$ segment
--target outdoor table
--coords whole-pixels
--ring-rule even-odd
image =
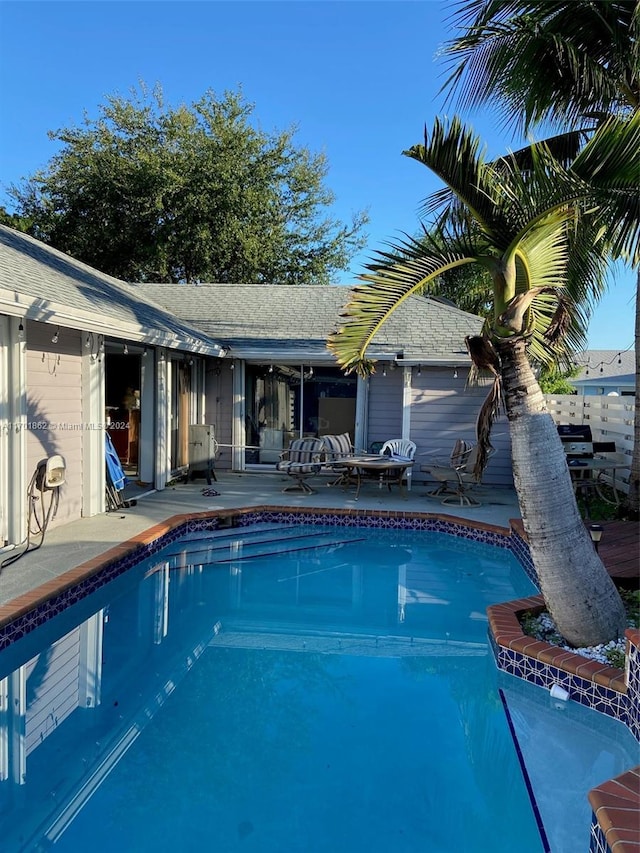
[[[382,482],[386,475],[388,487],[391,488],[391,483],[396,482],[402,491],[403,474],[413,465],[413,461],[405,461],[395,460],[386,456],[375,455],[363,456],[346,458],[340,462],[348,469],[350,481],[355,478],[356,484],[356,491],[355,500],[358,500],[363,475],[374,473],[379,473],[379,488],[382,488]],[[397,479],[390,479],[391,472],[397,472]]]

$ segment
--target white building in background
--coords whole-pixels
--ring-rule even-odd
[[[623,352],[614,350],[586,350],[578,354],[575,359],[576,364],[581,368],[578,376],[567,381],[576,387],[577,393],[587,395],[616,396],[635,396],[635,350],[631,349]]]

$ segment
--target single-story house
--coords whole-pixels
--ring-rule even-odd
[[[207,378],[205,400],[207,421],[216,425],[221,449],[221,467],[241,470],[272,466],[292,438],[299,436],[350,433],[355,447],[364,451],[391,437],[408,437],[416,443],[418,468],[421,454],[448,455],[457,437],[473,439],[478,409],[487,392],[487,385],[466,388],[470,362],[463,338],[480,331],[482,320],[440,300],[416,296],[401,305],[375,337],[368,354],[378,362],[375,374],[367,380],[343,373],[326,347],[327,336],[339,325],[341,312],[349,297],[349,286],[211,285],[136,284],[134,290],[155,299],[183,322],[222,342],[232,356],[215,365]],[[511,483],[510,450],[507,424],[503,422],[495,428],[496,451],[486,475],[486,482]],[[414,471],[414,481],[421,479],[419,470]]]
[[[346,286],[186,285],[129,284],[102,273],[20,232],[0,225],[0,544],[17,544],[25,539],[28,488],[40,460],[59,453],[67,463],[56,524],[105,510],[104,433],[107,429],[128,476],[158,489],[190,463],[189,427],[193,424],[212,424],[220,450],[216,465],[221,470],[270,470],[294,436],[350,432],[355,448],[366,449],[389,438],[408,437],[417,443],[416,483],[421,454],[448,455],[456,438],[473,438],[477,413],[487,387],[465,387],[470,364],[463,337],[480,331],[482,320],[443,302],[418,296],[406,301],[375,338],[369,354],[378,360],[378,371],[367,381],[341,371],[326,348],[326,337],[336,326],[350,289]],[[485,476],[487,483],[511,483],[508,429],[504,421],[494,431],[496,450]]]
[[[574,378],[568,380],[576,389],[578,394],[589,395],[614,396],[635,396],[635,350],[631,349],[623,352],[612,350],[586,350],[578,354],[575,359],[576,366],[580,368],[579,374]]]

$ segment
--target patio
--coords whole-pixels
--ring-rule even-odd
[[[510,519],[520,517],[514,489],[500,486],[479,486],[475,492],[482,503],[479,507],[442,507],[439,500],[425,496],[425,484],[414,483],[411,492],[401,491],[396,487],[379,489],[376,480],[365,481],[357,501],[354,487],[344,490],[338,486],[329,486],[330,477],[318,476],[312,482],[316,494],[282,493],[283,486],[290,485],[290,478],[276,473],[235,473],[222,472],[209,488],[203,480],[168,487],[162,492],[146,492],[131,486],[127,496],[139,500],[135,507],[82,519],[52,528],[47,534],[43,546],[4,568],[0,574],[0,606],[46,582],[51,581],[69,569],[101,554],[110,548],[178,513],[224,510],[262,505],[307,508],[345,508],[359,510],[425,512],[478,521],[507,528]],[[218,492],[218,496],[205,496],[202,491],[210,488]]]

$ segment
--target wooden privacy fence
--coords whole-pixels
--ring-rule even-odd
[[[627,493],[634,439],[634,419],[635,397],[617,397],[586,395],[545,395],[548,409],[557,424],[581,425],[590,425],[594,442],[607,441],[616,443],[616,462],[627,463],[629,467],[616,472],[616,487]]]

